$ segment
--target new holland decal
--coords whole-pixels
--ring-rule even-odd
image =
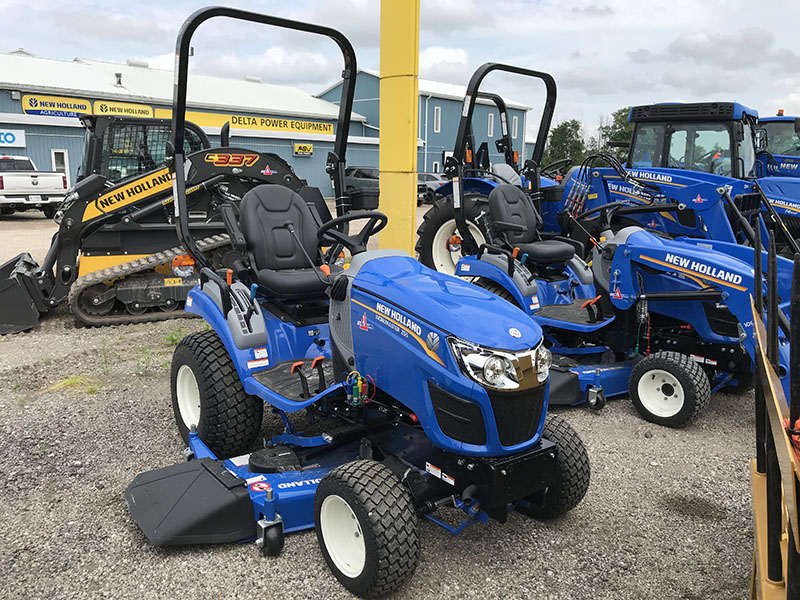
[[[742,275],[689,258],[674,254],[667,253],[663,260],[641,255],[640,259],[656,264],[673,268],[680,273],[686,274],[690,276],[694,276],[704,280],[734,288],[740,291],[745,291],[748,289],[741,285],[743,279]]]
[[[105,213],[111,212],[168,189],[171,187],[171,176],[168,169],[165,168],[124,185],[114,188],[98,197],[95,201],[87,204],[82,220],[85,222],[100,216]]]
[[[416,341],[428,356],[443,366],[445,365],[438,354],[429,348],[425,340],[422,339],[422,327],[412,319],[399,311],[377,301],[375,309],[354,299],[350,299],[353,303],[365,309],[375,315],[375,321],[407,338],[410,337]],[[360,327],[362,322],[366,322],[366,313],[358,322]]]

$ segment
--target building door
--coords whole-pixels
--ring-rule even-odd
[[[71,187],[68,154],[67,150],[59,149],[51,149],[51,156],[52,170],[58,172],[64,173],[67,178],[67,187]]]

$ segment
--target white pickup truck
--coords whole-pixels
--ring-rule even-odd
[[[53,217],[67,190],[67,178],[64,173],[38,171],[30,158],[18,156],[0,156],[0,214],[8,214],[29,209],[40,209],[48,219]]]

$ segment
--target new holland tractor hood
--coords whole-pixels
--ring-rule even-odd
[[[431,270],[405,253],[399,253],[394,256],[386,256],[357,265],[355,260],[351,268],[358,268],[353,285],[378,298],[392,298],[392,302],[379,303],[377,309],[382,312],[384,305],[389,312],[398,308],[443,331],[467,341],[489,348],[500,348],[511,351],[530,349],[532,340],[541,341],[543,331],[535,322],[522,318],[520,309],[492,293],[461,280]],[[493,315],[491,320],[486,319],[487,314]]]

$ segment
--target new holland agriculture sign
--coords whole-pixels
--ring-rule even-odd
[[[133,103],[102,100],[92,101],[68,97],[27,94],[22,97],[22,109],[25,114],[32,115],[74,118],[82,114],[90,114],[114,116],[143,117],[153,117],[153,110],[151,106]]]

